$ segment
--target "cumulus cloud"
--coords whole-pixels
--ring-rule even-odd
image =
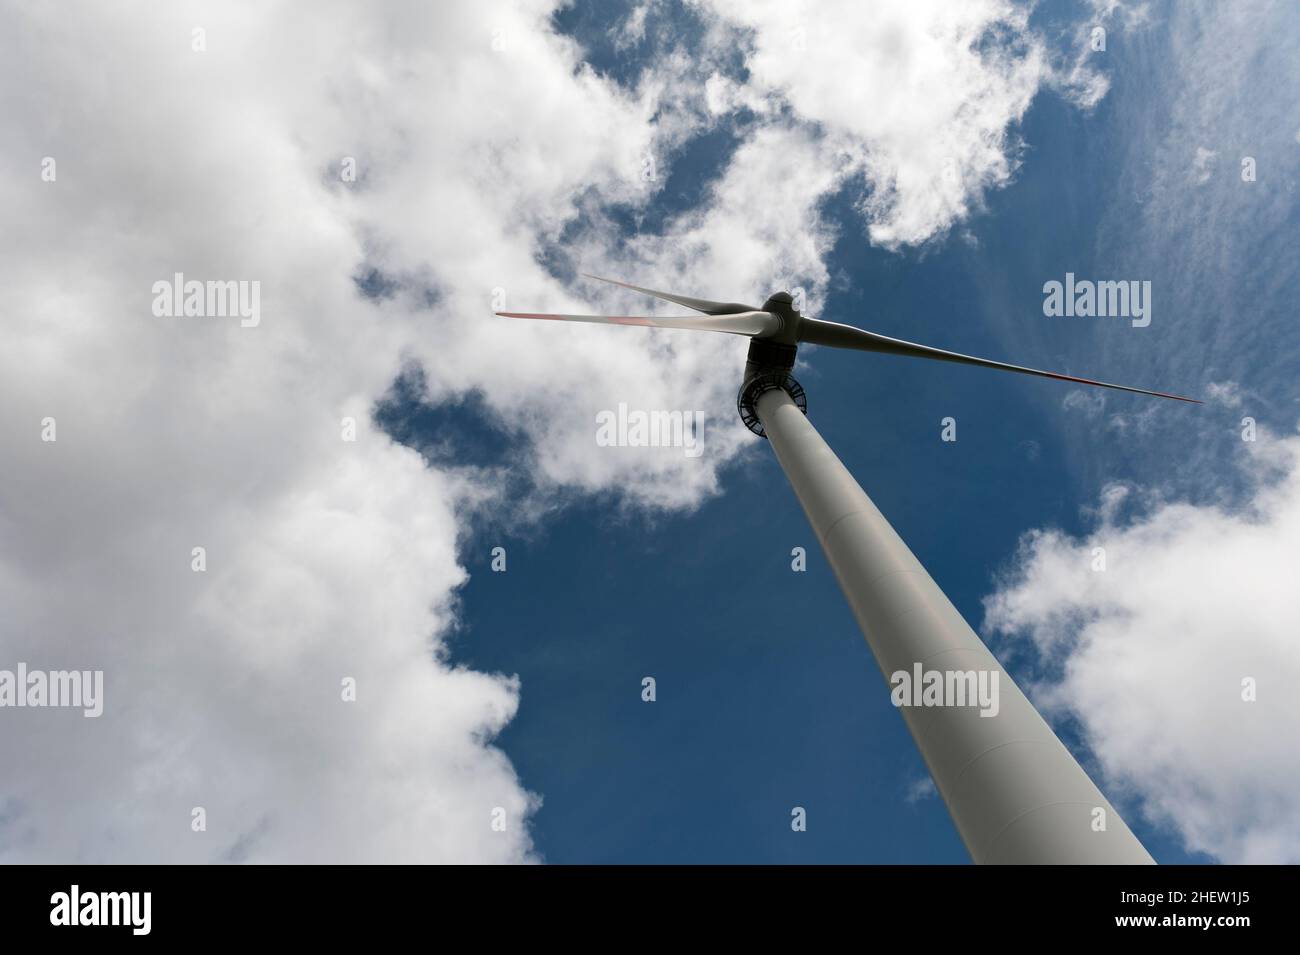
[[[1019,144],[1014,129],[1038,91],[1047,84],[1093,84],[1089,105],[1105,93],[1092,82],[1093,70],[1073,63],[1065,77],[1042,39],[1028,26],[1029,7],[997,0],[953,4],[935,0],[901,0],[873,5],[868,12],[852,0],[813,4],[763,0],[707,0],[720,17],[743,31],[750,87],[787,105],[794,115],[827,130],[828,156],[840,151],[851,157],[868,192],[860,207],[868,220],[871,240],[887,247],[919,243],[947,230],[979,208],[986,192],[1009,182],[1019,161]]]
[[[382,100],[391,23],[352,24],[342,8],[305,18],[261,10],[176,5],[130,18],[103,10],[8,10],[1,82],[28,92],[5,116],[4,204],[14,215],[0,269],[12,300],[11,344],[0,358],[0,417],[7,462],[1,501],[2,665],[104,670],[105,713],[94,721],[72,711],[5,710],[0,854],[8,861],[519,861],[532,856],[526,818],[537,803],[490,741],[518,706],[516,680],[450,667],[440,646],[464,572],[455,555],[458,504],[466,490],[372,428],[368,412],[428,314],[382,315],[358,295],[350,277],[368,252],[345,195],[322,180],[358,142],[362,103]],[[247,329],[231,318],[158,318],[151,313],[152,283],[181,271],[191,278],[260,281],[261,324]],[[548,79],[599,113],[602,94],[554,56]],[[546,215],[547,189],[537,188],[524,215]],[[38,158],[56,159],[57,178],[42,182]],[[41,419],[55,418],[57,441],[41,441]],[[357,441],[342,441],[343,418],[357,420]],[[191,831],[194,808],[206,810],[207,831]],[[193,572],[193,547],[206,549],[206,571]],[[493,809],[506,810],[506,832],[491,830]],[[343,701],[343,680],[355,680],[356,702]],[[434,76],[434,59],[405,66]],[[193,49],[196,28],[204,28],[205,51]],[[487,22],[471,33],[489,48]]]
[[[1012,568],[986,603],[986,628],[1028,642],[1056,674],[1033,688],[1037,703],[1077,720],[1108,781],[1140,799],[1144,814],[1174,831],[1187,847],[1235,863],[1295,863],[1300,860],[1300,762],[1295,757],[1294,728],[1300,724],[1300,698],[1292,691],[1300,679],[1295,623],[1300,617],[1300,593],[1295,586],[1296,556],[1300,551],[1300,436],[1279,440],[1264,435],[1258,445],[1243,444],[1255,494],[1242,508],[1203,507],[1151,498],[1155,504],[1123,517],[1129,494],[1115,489],[1103,497],[1095,531],[1077,538],[1052,529],[1026,534]]]

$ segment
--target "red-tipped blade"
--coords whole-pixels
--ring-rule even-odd
[[[773,333],[780,328],[780,319],[771,313],[760,311],[747,311],[714,316],[617,316],[506,312],[495,313],[504,317],[543,320],[652,327],[719,332],[750,336]]]

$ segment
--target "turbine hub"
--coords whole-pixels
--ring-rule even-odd
[[[794,345],[798,340],[798,330],[801,316],[799,311],[794,307],[794,300],[789,292],[781,291],[771,295],[762,307],[762,311],[777,315],[781,323],[780,329],[775,333],[765,337],[769,340]]]

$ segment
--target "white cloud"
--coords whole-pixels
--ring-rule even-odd
[[[937,789],[931,777],[925,776],[914,780],[909,783],[904,797],[908,804],[913,805],[927,799],[932,798],[937,795]]]
[[[722,18],[747,32],[746,63],[754,90],[783,99],[798,118],[818,124],[827,131],[827,157],[843,152],[853,160],[871,191],[862,206],[872,241],[888,247],[919,243],[947,230],[980,208],[986,191],[1007,184],[1017,166],[1019,145],[1013,129],[1043,85],[1077,86],[1093,72],[1076,64],[1074,80],[1062,76],[1043,42],[1028,26],[1029,8],[1000,0],[954,4],[937,0],[898,0],[864,7],[853,0],[808,4],[769,0],[707,0]],[[1093,103],[1105,92],[1094,89]]]
[[[1198,146],[1195,155],[1192,166],[1193,181],[1198,184],[1202,184],[1208,182],[1213,174],[1218,152]]]
[[[1062,407],[1069,411],[1077,411],[1089,419],[1095,419],[1101,415],[1105,407],[1105,395],[1097,389],[1072,389],[1066,393],[1062,400]]]
[[[1211,382],[1206,387],[1207,400],[1224,406],[1228,408],[1240,408],[1243,403],[1243,398],[1239,384],[1233,380],[1223,382]]]
[[[515,680],[451,667],[440,659],[454,590],[465,578],[454,549],[462,488],[368,426],[369,409],[428,315],[380,315],[358,297],[349,277],[363,256],[347,196],[322,181],[344,155],[400,149],[398,130],[364,126],[394,73],[417,72],[430,82],[449,61],[414,44],[475,39],[488,51],[491,20],[434,23],[413,7],[406,22],[353,24],[344,9],[307,17],[262,10],[176,5],[135,18],[102,10],[9,10],[2,83],[29,91],[4,118],[3,202],[23,229],[10,230],[0,269],[14,308],[0,367],[0,421],[6,453],[0,575],[6,618],[0,629],[2,664],[104,669],[105,715],[94,721],[68,711],[4,711],[1,855],[8,861],[389,860],[515,861],[531,857],[526,815],[535,804],[502,754],[487,743],[516,710]],[[236,320],[153,318],[151,283],[178,270],[196,278],[260,280],[262,324],[242,330]],[[627,113],[555,52],[528,65],[577,113],[622,119]],[[548,167],[517,211],[526,216],[554,216],[556,181]],[[358,442],[339,440],[343,415],[359,419]],[[41,182],[38,157],[56,157],[58,180]],[[40,442],[40,420],[57,417],[58,442]],[[191,547],[207,548],[207,573],[191,572]],[[191,809],[207,809],[207,832],[191,833]],[[207,29],[207,52],[190,49],[195,23]],[[521,102],[517,129],[546,114]],[[342,678],[357,680],[357,702],[341,700]],[[507,810],[507,831],[490,829],[493,808]]]
[[[1060,676],[1035,687],[1035,699],[1051,710],[1076,717],[1108,780],[1141,798],[1145,814],[1174,830],[1189,850],[1204,851],[1226,862],[1295,863],[1300,860],[1300,760],[1296,759],[1295,727],[1300,726],[1300,655],[1296,651],[1296,621],[1300,619],[1300,592],[1295,585],[1295,555],[1300,552],[1300,437],[1278,441],[1265,434],[1259,447],[1242,444],[1257,491],[1239,511],[1161,502],[1125,522],[1118,517],[1124,494],[1113,494],[1101,505],[1098,529],[1079,539],[1048,529],[1026,535],[1010,574],[986,601],[986,625],[994,631],[1026,637],[1043,657],[1060,665]],[[1243,679],[1257,681],[1257,702],[1243,702]],[[1106,570],[1094,571],[1094,548],[1105,548]]]
[[[1096,20],[1103,20],[1116,19],[1126,27],[1135,27],[1140,26],[1148,22],[1150,18],[1149,4],[1145,2],[1124,2],[1124,0],[1091,0],[1091,4]]]
[[[616,48],[623,50],[633,47],[645,39],[646,31],[646,20],[652,6],[652,0],[644,0],[634,7],[617,32],[615,39]]]

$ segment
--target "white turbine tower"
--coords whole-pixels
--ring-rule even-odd
[[[1153,863],[1151,856],[940,589],[806,417],[805,392],[791,375],[799,342],[968,364],[1190,402],[1194,399],[1017,366],[920,345],[801,315],[787,292],[775,293],[761,309],[682,296],[599,279],[691,308],[705,316],[663,317],[575,315],[497,312],[506,317],[715,331],[750,336],[751,342],[737,404],[742,420],[754,433],[767,437],[807,516],[887,682],[894,673],[983,673],[999,687],[999,707],[992,716],[973,705],[901,706],[905,720],[973,860],[978,863]]]

